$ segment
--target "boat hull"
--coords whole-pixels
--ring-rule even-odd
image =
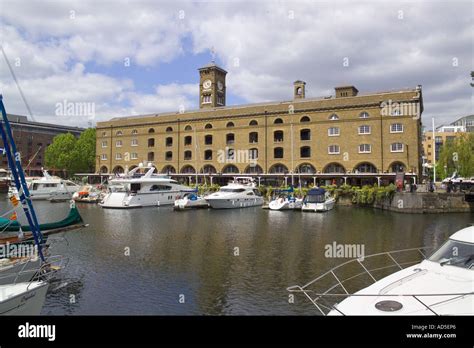
[[[313,212],[324,212],[329,211],[333,209],[335,205],[335,199],[331,199],[321,203],[304,203],[301,208],[302,211]]]
[[[234,199],[228,198],[230,199],[222,198],[208,198],[206,199],[210,206],[214,209],[232,209],[252,207],[256,206],[260,206],[264,203],[262,197],[254,197],[250,198],[238,198]]]
[[[0,286],[0,315],[40,315],[45,299],[49,285],[47,282],[39,281],[41,282],[21,283],[10,285],[4,285]]]
[[[181,193],[181,191],[165,191],[167,192],[151,193],[145,193],[133,195],[123,192],[116,192],[110,193],[106,195],[102,203],[100,204],[102,208],[115,209],[125,209],[145,207],[169,205],[173,205],[175,201]]]

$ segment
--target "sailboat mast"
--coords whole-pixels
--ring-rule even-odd
[[[36,215],[31,200],[29,191],[21,164],[21,159],[20,155],[17,151],[3,102],[3,96],[0,94],[0,104],[2,115],[2,119],[0,125],[0,131],[8,161],[21,203],[31,229],[35,243],[37,246],[39,255],[42,261],[45,260],[42,251],[42,244],[44,240],[40,230]]]

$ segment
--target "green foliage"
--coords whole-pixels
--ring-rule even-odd
[[[436,171],[437,177],[443,179],[452,175],[456,170],[459,176],[464,177],[469,177],[474,176],[474,133],[466,133],[459,137],[457,137],[452,141],[446,142],[441,148],[439,159],[436,164]]]
[[[46,148],[45,155],[45,163],[50,169],[61,170],[65,170],[69,177],[79,172],[93,172],[95,164],[96,133],[95,129],[89,128],[80,135],[79,139],[70,133],[61,134],[54,137],[53,142]]]

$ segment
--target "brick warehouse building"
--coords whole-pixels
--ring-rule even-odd
[[[201,175],[213,176],[242,174],[279,177],[288,176],[293,172],[301,177],[367,178],[394,177],[396,172],[403,171],[417,177],[421,171],[421,114],[423,107],[421,86],[406,90],[360,94],[354,86],[336,87],[334,96],[319,98],[305,98],[305,81],[295,81],[293,87],[293,100],[236,106],[226,106],[226,71],[212,63],[199,69],[200,110],[170,112],[158,114],[114,118],[97,124],[97,156],[96,171],[103,173],[115,173],[129,170],[140,164],[156,166],[157,171],[191,178],[196,171]],[[242,160],[243,153],[248,157]]]
[[[72,127],[45,123],[29,121],[26,116],[13,115],[9,114],[8,118],[10,122],[15,143],[21,155],[21,160],[23,168],[28,175],[41,175],[41,168],[45,166],[44,161],[44,154],[47,146],[52,143],[54,137],[59,134],[70,133],[76,136],[80,135],[84,129],[77,127]],[[5,169],[9,168],[6,156],[1,156],[1,168]],[[3,148],[3,140],[0,138],[0,147]]]

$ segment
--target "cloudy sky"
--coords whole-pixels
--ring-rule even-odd
[[[369,1],[365,2],[343,1],[200,1],[196,2],[162,1],[42,1],[0,0],[0,42],[22,89],[36,121],[83,126],[113,117],[178,110],[182,106],[188,110],[198,108],[198,68],[215,57],[216,62],[227,70],[227,105],[292,99],[292,81],[299,79],[307,81],[307,98],[332,95],[334,86],[352,84],[362,93],[397,89],[422,85],[425,105],[423,120],[428,127],[433,116],[437,124],[446,123],[473,112],[470,72],[473,68],[473,6],[471,1]],[[3,56],[0,54],[0,89],[9,113],[28,115],[27,110]],[[67,115],[58,107],[66,103],[86,103],[94,107],[95,115]]]

